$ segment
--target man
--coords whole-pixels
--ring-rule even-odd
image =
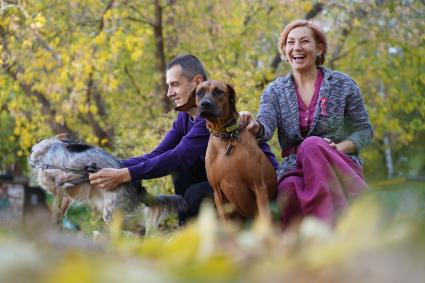
[[[198,110],[196,106],[195,96],[191,94],[198,84],[208,79],[205,70],[199,59],[192,55],[182,55],[173,59],[167,66],[166,80],[169,87],[167,95],[175,102],[176,106],[175,110],[179,111],[172,127],[161,142],[151,153],[141,156],[123,160],[125,168],[119,169],[105,168],[96,173],[90,175],[90,182],[95,188],[104,189],[116,188],[120,184],[124,182],[156,178],[172,174],[175,193],[184,197],[188,207],[187,215],[179,215],[180,223],[184,222],[185,218],[189,218],[198,215],[200,205],[205,197],[213,197],[213,191],[207,180],[205,169],[205,155],[210,134],[202,117],[198,116]],[[276,169],[278,164],[266,143],[260,145]]]
[[[151,153],[141,156],[123,160],[125,168],[119,169],[105,168],[96,173],[90,175],[90,183],[97,189],[112,189],[124,182],[156,178],[172,174],[175,193],[184,197],[188,207],[187,216],[179,215],[181,223],[186,217],[192,217],[197,215],[202,200],[206,197],[213,197],[213,191],[208,183],[205,168],[204,160],[210,134],[205,125],[205,120],[199,116],[195,101],[195,97],[190,95],[200,82],[207,80],[206,72],[200,60],[191,54],[175,57],[167,66],[166,78],[168,87],[167,96],[174,100],[176,106],[175,110],[179,111],[172,127],[161,142]]]

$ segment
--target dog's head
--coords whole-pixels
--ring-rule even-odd
[[[234,88],[229,84],[222,81],[211,80],[200,83],[195,90],[196,94],[196,102],[199,112],[200,116],[204,117],[206,120],[211,121],[224,122],[231,118],[236,113],[236,96]]]
[[[30,155],[28,159],[29,164],[33,170],[38,165],[44,156],[51,146],[53,144],[59,141],[60,140],[55,137],[51,138],[45,139],[39,142],[32,147]]]

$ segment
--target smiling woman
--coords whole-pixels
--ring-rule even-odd
[[[282,162],[278,170],[279,179],[278,188],[279,192],[278,201],[281,205],[284,227],[294,219],[308,215],[314,216],[330,224],[334,224],[338,215],[346,209],[350,200],[359,195],[368,188],[363,178],[362,162],[359,156],[360,150],[371,142],[373,132],[359,87],[352,79],[345,74],[327,69],[321,66],[325,61],[327,49],[327,40],[322,28],[314,22],[303,20],[297,20],[286,26],[281,34],[278,46],[282,59],[287,61],[291,67],[291,73],[283,77],[279,77],[266,88],[262,94],[259,112],[256,120],[248,113],[244,114],[248,129],[261,140],[268,141],[273,135],[274,131],[278,128],[278,138],[282,151]]]
[[[316,65],[317,66],[324,64],[327,51],[327,40],[324,31],[315,23],[303,20],[298,20],[288,25],[281,34],[278,44],[278,48],[283,60],[286,60],[289,64],[289,59],[293,56],[306,56],[302,53],[296,54],[300,51],[316,51],[314,58],[315,60],[313,65],[309,67]],[[294,49],[296,49],[295,55],[288,52]]]

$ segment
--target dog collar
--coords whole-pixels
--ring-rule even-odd
[[[235,140],[239,139],[240,134],[243,129],[245,128],[246,124],[240,122],[240,119],[235,119],[230,121],[235,123],[232,123],[230,125],[217,130],[213,129],[209,129],[210,133],[214,136],[226,141],[229,140]]]

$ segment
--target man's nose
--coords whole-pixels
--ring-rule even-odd
[[[173,91],[172,87],[169,87],[167,91],[167,97],[169,97],[173,95],[174,95],[174,91]]]

